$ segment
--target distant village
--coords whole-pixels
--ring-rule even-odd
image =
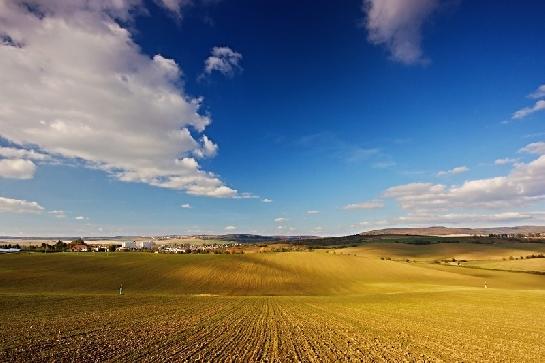
[[[82,238],[77,238],[71,241],[51,241],[43,242],[39,240],[19,240],[6,242],[0,241],[0,254],[24,252],[40,252],[44,253],[67,252],[147,252],[177,254],[196,254],[200,253],[229,254],[240,254],[244,253],[243,245],[258,244],[258,240],[254,241],[247,240],[244,244],[237,242],[220,239],[216,236],[209,235],[199,236],[188,236],[170,235],[166,236],[149,237],[149,239],[105,240],[90,239],[86,241]],[[501,233],[479,234],[461,234],[441,235],[437,237],[465,238],[469,237],[488,239],[492,243],[498,240],[529,242],[541,242],[545,240],[545,232],[534,232],[532,233]],[[320,239],[325,241],[343,239],[348,238],[346,237]],[[314,237],[313,241],[320,241]],[[428,234],[421,237],[429,237]]]
[[[152,240],[144,240],[140,241],[132,240],[121,241],[118,243],[98,243],[86,242],[81,238],[68,242],[59,240],[55,243],[47,243],[24,245],[18,244],[8,244],[0,245],[0,253],[35,252],[51,253],[60,252],[148,252],[178,254],[201,254],[212,253],[219,254],[223,253],[228,254],[243,253],[240,243],[201,243],[197,244],[189,243],[181,243],[165,244],[165,239],[161,239],[161,243],[157,243]]]

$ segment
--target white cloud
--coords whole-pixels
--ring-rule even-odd
[[[366,25],[369,41],[374,44],[381,44],[387,47],[393,59],[405,64],[421,64],[427,62],[421,49],[421,30],[422,26],[426,20],[436,8],[440,2],[437,0],[363,0],[363,8],[366,13]]]
[[[531,220],[533,217],[533,213],[509,212],[502,212],[500,213],[485,214],[469,213],[446,213],[442,214],[430,213],[411,213],[406,216],[402,216],[390,222],[394,224],[406,224],[428,226],[433,224],[466,225],[470,224],[473,225],[477,224],[512,223]]]
[[[47,213],[52,215],[56,217],[57,218],[65,218],[66,216],[65,211],[61,210],[51,210],[53,211],[48,211]]]
[[[289,219],[282,217],[277,217],[279,218],[276,218],[275,217],[274,222],[279,223],[283,223],[287,221]]]
[[[231,77],[237,72],[242,70],[240,63],[242,59],[242,55],[228,47],[214,47],[211,52],[211,55],[205,60],[204,64],[204,68],[203,75],[206,74],[208,75],[215,71],[216,71],[226,76]]]
[[[504,165],[513,164],[519,161],[517,160],[519,159],[511,158],[502,158],[500,159],[496,159],[494,163],[496,164],[494,165]]]
[[[50,159],[50,156],[30,149],[29,150],[25,149],[16,148],[8,147],[0,147],[0,157],[11,159],[19,159],[36,160],[41,161]]]
[[[273,201],[274,200],[267,198],[262,199],[262,202],[265,203],[272,203]]]
[[[309,210],[305,212],[307,213],[306,214],[312,215],[314,214],[318,214],[321,212],[317,210]]]
[[[7,0],[0,4],[0,33],[11,40],[0,44],[0,136],[17,146],[34,145],[45,153],[80,160],[87,166],[100,169],[125,182],[140,182],[160,187],[184,190],[190,194],[217,197],[233,197],[237,191],[224,185],[218,176],[202,170],[198,163],[191,155],[213,156],[218,148],[202,133],[212,120],[200,111],[202,99],[186,95],[180,81],[181,70],[174,60],[158,55],[150,57],[142,53],[128,30],[118,23],[118,19],[128,21],[137,9],[138,1],[107,1],[91,2],[80,0],[67,2],[58,0],[33,2],[32,11],[18,0]],[[190,130],[200,134],[200,142],[194,139]]]
[[[499,226],[530,224],[539,225],[545,223],[545,212],[537,211],[526,212],[514,211],[508,211],[492,213],[488,212],[475,212],[471,213],[447,212],[440,213],[436,212],[417,211],[410,212],[406,215],[385,220],[367,221],[351,225],[352,228],[356,228],[365,227],[365,230],[369,230],[382,228],[405,227],[428,227],[432,225],[438,225],[458,227],[476,227]]]
[[[539,100],[532,106],[526,107],[519,110],[513,113],[512,118],[513,119],[521,119],[539,111],[545,110],[545,100]]]
[[[226,226],[224,229],[227,231],[231,231],[236,230],[237,227],[236,226],[228,225],[230,226]]]
[[[438,176],[456,175],[469,171],[469,168],[465,166],[460,166],[449,170],[444,171],[440,171],[437,173],[437,177]]]
[[[545,153],[529,163],[516,163],[508,175],[489,178],[465,181],[462,185],[455,185],[449,186],[441,184],[423,183],[414,183],[392,187],[384,191],[384,196],[395,199],[403,209],[414,211],[447,210],[458,208],[507,208],[516,205],[527,205],[533,202],[545,199]],[[542,152],[535,144],[530,144],[521,150],[527,151]]]
[[[190,204],[188,203],[184,203],[186,204],[182,204],[181,207],[182,208],[186,209],[190,209],[192,208]]]
[[[343,209],[347,210],[362,209],[376,209],[383,208],[384,206],[384,202],[380,200],[372,200],[370,201],[369,201],[358,203],[349,204],[344,206]]]
[[[36,202],[34,202],[23,200],[13,199],[2,197],[0,197],[0,212],[13,213],[40,213],[45,209]]]
[[[528,96],[531,98],[537,99],[541,98],[545,98],[545,84],[538,86],[538,89]]]
[[[251,193],[245,192],[241,193],[236,194],[238,195],[233,196],[234,199],[259,199],[259,196],[255,195]]]
[[[526,153],[541,155],[545,155],[545,142],[535,142],[537,143],[532,143],[527,145],[519,150],[519,152]]]
[[[0,159],[0,177],[6,178],[17,179],[29,179],[33,178],[36,169],[36,165],[30,160],[16,159]]]
[[[84,220],[88,220],[88,218],[83,216],[77,216],[73,219],[80,221]]]
[[[201,138],[201,144],[202,146],[194,151],[194,155],[199,158],[214,157],[217,153],[218,149],[218,145],[216,144],[212,141],[205,135]]]
[[[157,3],[174,14],[179,18],[181,18],[182,13],[181,13],[183,6],[187,6],[192,4],[192,0],[155,0],[156,4]]]

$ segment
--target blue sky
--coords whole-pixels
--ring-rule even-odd
[[[544,4],[536,1],[493,3],[484,1],[388,0],[269,2],[241,1],[150,1],[96,2],[30,1],[31,7],[11,0],[0,6],[0,100],[0,235],[85,235],[239,233],[341,235],[390,226],[484,226],[545,224],[545,41]]]

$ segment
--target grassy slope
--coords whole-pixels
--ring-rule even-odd
[[[381,257],[389,257],[397,259],[402,259],[407,258],[425,261],[431,261],[437,259],[443,259],[452,258],[470,260],[499,260],[513,256],[523,256],[541,253],[545,253],[545,244],[539,243],[505,242],[493,244],[459,243],[445,243],[425,245],[415,245],[400,243],[380,243],[370,243],[359,246],[342,249],[339,253],[350,253],[359,255]]]
[[[545,258],[536,258],[534,259],[515,260],[489,261],[474,261],[468,264],[469,266],[473,266],[485,269],[489,269],[511,271],[520,271],[545,273]]]
[[[429,289],[451,287],[479,287],[483,285],[483,280],[479,273],[461,273],[460,269],[439,269],[427,264],[411,264],[395,261],[384,261],[374,258],[317,252],[295,252],[242,255],[166,255],[129,253],[99,254],[28,254],[1,256],[0,273],[0,293],[72,293],[87,294],[91,293],[110,294],[115,293],[122,282],[127,294],[192,294],[247,295],[311,295],[354,294],[376,291],[392,292],[421,288]],[[502,286],[506,288],[520,288],[521,276],[501,276]],[[545,281],[545,276],[524,276],[525,288],[540,287]]]

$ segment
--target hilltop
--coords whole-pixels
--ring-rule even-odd
[[[545,233],[545,226],[525,226],[503,227],[466,228],[464,227],[456,228],[440,226],[430,226],[432,227],[414,228],[387,228],[362,232],[361,235],[408,235],[431,236],[465,235],[471,236],[472,235],[507,234],[520,234],[541,233]]]

